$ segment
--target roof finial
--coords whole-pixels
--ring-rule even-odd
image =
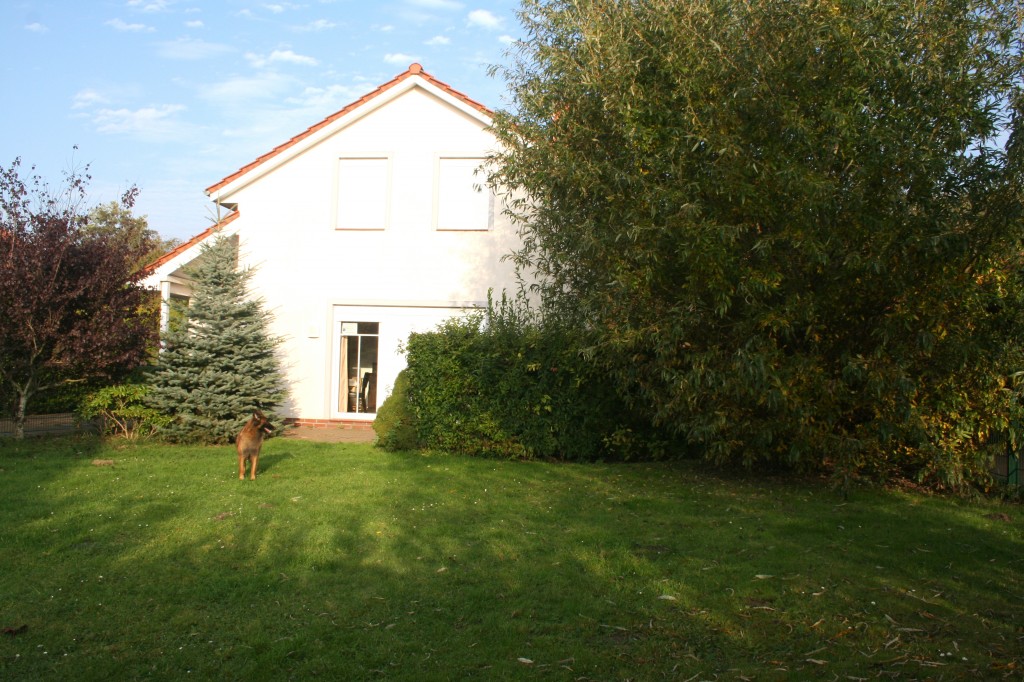
[[[421,64],[414,62],[409,67],[408,71],[413,74],[418,74],[422,72],[422,68]]]

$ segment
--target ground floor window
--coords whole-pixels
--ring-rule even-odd
[[[340,345],[339,368],[339,386],[337,411],[343,413],[375,413],[377,405],[377,374],[379,339],[379,322],[339,322]]]

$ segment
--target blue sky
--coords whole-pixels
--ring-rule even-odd
[[[136,212],[164,237],[188,238],[206,228],[213,213],[203,189],[418,62],[432,75],[493,109],[507,105],[503,81],[486,76],[487,65],[507,62],[505,51],[522,32],[515,16],[517,0],[58,0],[3,0],[0,4],[0,93],[0,165],[7,167],[20,156],[24,172],[31,165],[54,187],[60,184],[62,171],[90,164],[90,204],[114,200],[133,183],[142,189]]]

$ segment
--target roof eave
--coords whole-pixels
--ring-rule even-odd
[[[240,213],[237,211],[169,251],[143,268],[144,275],[143,280],[153,277],[161,271],[172,272],[176,270],[182,265],[194,259],[193,251],[209,238],[220,232],[239,217]]]

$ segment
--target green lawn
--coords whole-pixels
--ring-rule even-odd
[[[330,445],[274,439],[265,446],[259,480],[239,482],[233,449],[110,445],[85,439],[0,444],[0,679],[231,679],[460,680],[465,679],[642,680],[908,679],[1019,678],[1024,665],[1024,514],[1020,507],[967,503],[911,494],[857,490],[847,502],[820,485],[711,475],[690,464],[578,465],[510,462],[381,452],[367,445]]]

